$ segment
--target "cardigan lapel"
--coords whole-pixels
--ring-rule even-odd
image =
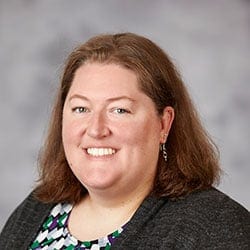
[[[131,245],[135,246],[137,242],[137,235],[150,220],[157,212],[161,207],[165,205],[167,198],[157,198],[152,196],[148,196],[143,202],[137,210],[131,219],[126,225],[125,229],[117,239],[112,247],[112,249],[131,249]]]

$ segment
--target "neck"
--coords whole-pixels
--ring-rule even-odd
[[[136,211],[149,192],[144,189],[140,189],[144,191],[137,190],[133,192],[121,193],[117,193],[117,195],[112,194],[107,192],[107,190],[103,191],[98,191],[89,190],[88,194],[82,199],[80,203],[76,204],[73,208],[69,221],[69,229],[78,239],[83,240],[96,239],[107,234],[116,230],[121,226],[125,224],[129,221]],[[84,226],[82,225],[81,221],[85,221]]]

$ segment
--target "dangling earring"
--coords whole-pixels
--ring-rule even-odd
[[[163,159],[164,157],[165,162],[167,162],[167,158],[168,158],[166,147],[165,143],[167,139],[168,134],[164,134],[164,139],[163,137],[164,143],[162,143],[161,148],[163,155]]]
[[[167,156],[166,146],[164,142],[162,145],[162,149],[163,157],[165,161],[166,162],[167,162],[168,154]]]

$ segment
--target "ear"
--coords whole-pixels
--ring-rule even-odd
[[[161,119],[162,127],[160,137],[160,142],[161,144],[165,143],[173,122],[175,114],[174,113],[174,109],[170,106],[166,106],[163,112]]]

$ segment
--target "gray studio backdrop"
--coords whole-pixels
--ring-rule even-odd
[[[219,188],[250,210],[250,186],[249,182],[250,142],[250,59],[250,2],[245,0],[185,0],[181,1],[163,0],[105,0],[95,1],[81,0],[77,1],[63,0],[0,0],[0,6],[0,124],[0,158],[1,162],[0,179],[0,230],[11,212],[32,189],[36,178],[36,159],[45,134],[52,99],[56,89],[64,60],[72,48],[92,36],[100,33],[129,31],[138,33],[152,39],[170,54],[179,68],[201,115],[202,121],[219,147],[221,154],[221,164],[224,170],[223,178]]]

